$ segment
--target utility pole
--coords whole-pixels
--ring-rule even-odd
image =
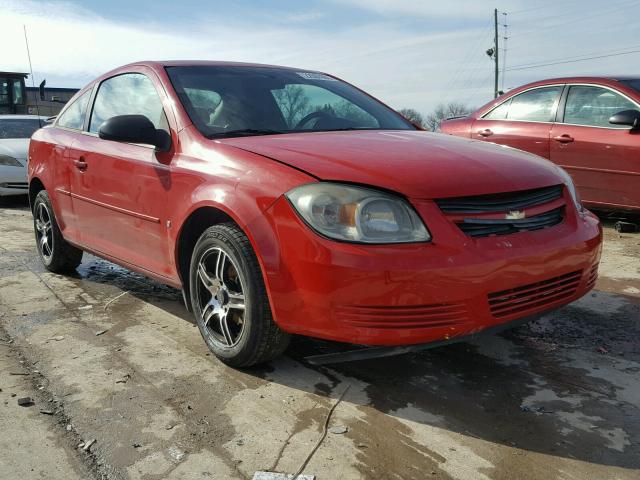
[[[498,98],[499,85],[498,81],[499,73],[499,60],[498,27],[498,12],[497,7],[494,11],[494,53],[495,69],[494,92],[494,98]]]
[[[503,33],[504,33],[503,37],[502,37],[504,41],[503,44],[504,45],[503,49],[502,66],[501,65],[502,70],[500,82],[501,83],[500,90],[504,91],[505,86],[506,71],[507,51],[508,33],[507,14],[506,12],[502,12],[504,23],[502,26],[504,27]]]

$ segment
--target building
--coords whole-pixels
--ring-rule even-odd
[[[75,94],[80,89],[72,88],[57,88],[44,86],[43,99],[41,96],[41,89],[37,87],[26,87],[27,109],[29,114],[37,114],[45,116],[56,116],[64,106]]]
[[[46,87],[44,82],[38,87],[26,87],[25,81],[29,74],[20,72],[0,72],[0,114],[37,114],[45,116],[53,116],[57,115],[66,103],[78,90],[73,88],[52,88]]]

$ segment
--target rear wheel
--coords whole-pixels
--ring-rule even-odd
[[[260,268],[247,236],[234,223],[225,223],[210,227],[203,233],[197,242],[192,255],[190,270],[190,291],[192,308],[200,331],[210,350],[225,363],[237,367],[245,367],[271,360],[282,353],[289,343],[289,335],[278,328],[273,320]]]
[[[34,228],[38,253],[42,262],[47,270],[57,273],[62,273],[72,271],[81,263],[83,251],[71,245],[64,240],[55,218],[48,194],[44,189],[37,194],[33,206]]]

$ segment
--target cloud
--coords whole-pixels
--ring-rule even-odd
[[[362,87],[396,107],[414,106],[426,110],[437,95],[430,84],[434,64],[450,61],[450,52],[443,51],[439,46],[455,39],[464,39],[468,33],[458,32],[411,35],[390,23],[367,24],[327,34],[319,27],[290,25],[276,27],[249,25],[204,18],[187,26],[114,21],[71,3],[49,3],[24,1],[1,3],[0,22],[5,25],[0,36],[3,42],[19,46],[2,54],[3,68],[27,71],[26,51],[22,47],[22,24],[27,26],[36,81],[47,75],[49,85],[53,85],[51,78],[68,84],[58,86],[81,86],[96,76],[120,65],[144,59],[216,59],[280,64],[328,71]]]
[[[336,3],[345,6],[352,6],[380,14],[396,16],[416,16],[441,19],[445,18],[456,19],[487,19],[492,12],[494,6],[478,0],[457,0],[453,1],[431,0],[412,0],[408,1],[388,0],[332,0]],[[527,2],[513,1],[503,3],[509,4],[509,8],[518,9]]]
[[[491,98],[493,89],[493,66],[485,51],[492,43],[492,26],[459,21],[447,26],[408,28],[406,21],[419,14],[453,16],[453,11],[487,17],[485,2],[415,2],[394,2],[382,0],[331,0],[332,8],[282,11],[278,23],[256,7],[247,15],[235,8],[216,9],[214,17],[204,10],[193,16],[179,19],[160,17],[139,21],[107,18],[74,2],[0,1],[0,40],[4,46],[0,69],[29,71],[21,25],[27,25],[36,83],[46,76],[49,86],[82,86],[98,75],[123,64],[146,59],[200,59],[244,61],[284,65],[330,72],[362,88],[395,108],[411,107],[426,113],[441,101],[461,100],[478,106]],[[514,65],[547,58],[615,48],[634,43],[634,22],[626,22],[624,11],[618,15],[598,16],[559,29],[531,22],[526,15],[512,19],[514,38],[509,42],[508,63]],[[631,58],[619,57],[606,61],[510,72],[504,87],[512,87],[540,78],[590,71],[597,67],[607,68],[606,72],[621,71],[614,66],[627,65]],[[347,4],[381,12],[380,16],[364,20],[348,17]],[[616,37],[611,37],[609,26],[616,24]],[[561,55],[551,55],[558,50],[558,40],[562,43]],[[569,17],[560,17],[554,21],[567,22]],[[402,18],[392,19],[391,9]],[[605,10],[595,2],[594,11]],[[339,16],[342,23],[332,23]]]

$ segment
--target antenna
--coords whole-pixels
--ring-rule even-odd
[[[27,34],[26,25],[23,24],[23,28],[24,32],[25,42],[27,53],[29,63],[31,78],[32,85],[35,92],[35,81],[30,54]],[[37,95],[35,95],[36,108],[39,124],[42,128],[42,122],[40,117],[39,106]]]

